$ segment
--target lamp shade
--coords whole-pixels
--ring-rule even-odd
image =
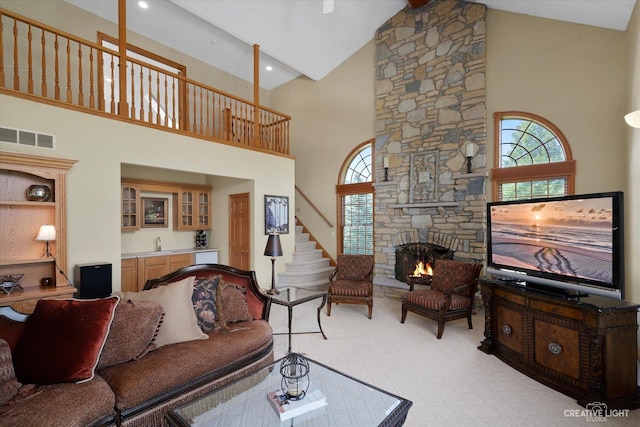
[[[56,233],[54,225],[41,225],[40,229],[36,238],[36,241],[55,241],[56,239]]]
[[[282,248],[280,243],[279,234],[270,234],[268,238],[267,244],[264,253],[265,256],[269,256],[273,257],[278,256],[283,256]]]
[[[639,110],[632,112],[625,115],[625,120],[628,125],[635,128],[640,128],[640,110]]]

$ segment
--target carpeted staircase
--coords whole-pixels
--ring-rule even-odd
[[[298,287],[321,289],[328,287],[329,282],[329,278],[335,267],[330,265],[330,259],[323,256],[323,249],[316,249],[316,242],[310,239],[310,235],[304,232],[302,225],[295,225],[295,240],[296,244],[292,262],[285,263],[285,271],[277,274],[278,278],[277,282],[279,287],[290,285],[294,285]]]

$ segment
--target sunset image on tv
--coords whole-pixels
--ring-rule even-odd
[[[613,224],[611,198],[606,198],[585,199],[554,201],[542,201],[534,204],[516,204],[491,206],[491,237],[492,261],[497,264],[549,273],[561,274],[583,279],[612,282]]]

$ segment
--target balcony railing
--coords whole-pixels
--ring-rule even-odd
[[[120,57],[119,52],[0,8],[0,92],[9,94],[29,97],[96,114],[110,116],[203,139],[281,154],[289,155],[289,116],[221,91],[144,61],[126,56],[126,78],[120,78]],[[120,103],[122,97],[126,97],[125,102]]]

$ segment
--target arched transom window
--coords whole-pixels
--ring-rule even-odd
[[[548,120],[530,113],[518,112],[503,112],[495,114],[495,150],[496,154],[495,167],[491,172],[494,183],[494,199],[499,200],[514,200],[567,195],[573,193],[575,169],[575,162],[571,158],[570,146],[561,131]]]

